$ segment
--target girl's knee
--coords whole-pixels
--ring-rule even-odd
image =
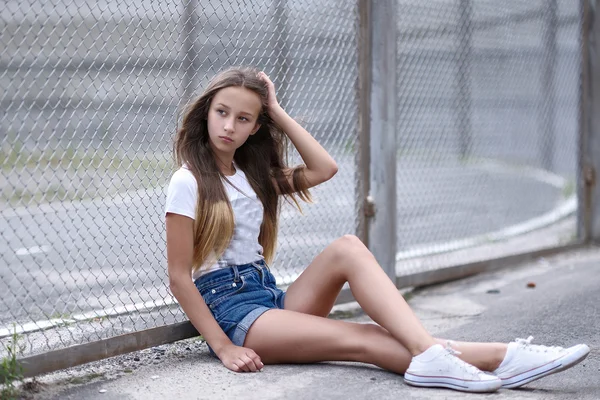
[[[363,262],[366,257],[373,256],[359,238],[354,235],[344,235],[333,242],[325,249],[324,253],[329,261],[326,262],[333,264],[346,280],[348,279],[348,273],[357,267],[361,267],[370,263]]]
[[[340,254],[346,254],[349,252],[364,251],[366,248],[362,242],[357,236],[348,234],[341,237],[334,241],[331,246]]]
[[[353,235],[344,235],[332,243],[334,254],[337,259],[354,259],[359,256],[369,253],[369,251],[363,243],[357,236]]]
[[[355,235],[349,234],[347,234],[338,239],[343,242],[346,246],[364,246],[363,242]]]

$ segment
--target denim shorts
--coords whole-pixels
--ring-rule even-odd
[[[221,328],[235,345],[243,346],[248,331],[252,324],[266,311],[276,308],[283,309],[285,293],[276,286],[275,278],[264,261],[261,260],[250,264],[236,265],[214,271],[197,278],[194,282],[198,290]],[[215,354],[209,345],[210,354]]]

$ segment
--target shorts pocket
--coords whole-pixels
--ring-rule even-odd
[[[203,287],[200,292],[205,302],[214,314],[216,314],[216,308],[222,303],[237,293],[242,291],[246,285],[244,277],[240,275],[240,281],[236,282],[232,280],[217,282],[213,284]]]

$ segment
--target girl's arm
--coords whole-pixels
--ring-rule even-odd
[[[309,188],[315,186],[332,178],[337,172],[338,168],[336,162],[320,144],[305,129],[286,113],[277,101],[273,82],[263,72],[259,72],[259,77],[266,82],[269,91],[268,100],[268,110],[269,114],[275,123],[279,125],[289,138],[299,153],[306,167],[304,170],[306,180]],[[291,186],[293,186],[291,173],[286,173]]]
[[[190,321],[201,334],[226,367],[234,371],[254,371],[261,370],[263,366],[259,356],[250,349],[235,346],[225,334],[218,324],[192,281],[191,276],[193,253],[193,220],[188,217],[168,212],[166,219],[167,260],[170,289]]]

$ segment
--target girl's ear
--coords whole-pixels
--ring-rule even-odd
[[[251,135],[253,135],[260,129],[261,125],[257,123],[256,123],[254,128],[253,129],[251,133]]]

